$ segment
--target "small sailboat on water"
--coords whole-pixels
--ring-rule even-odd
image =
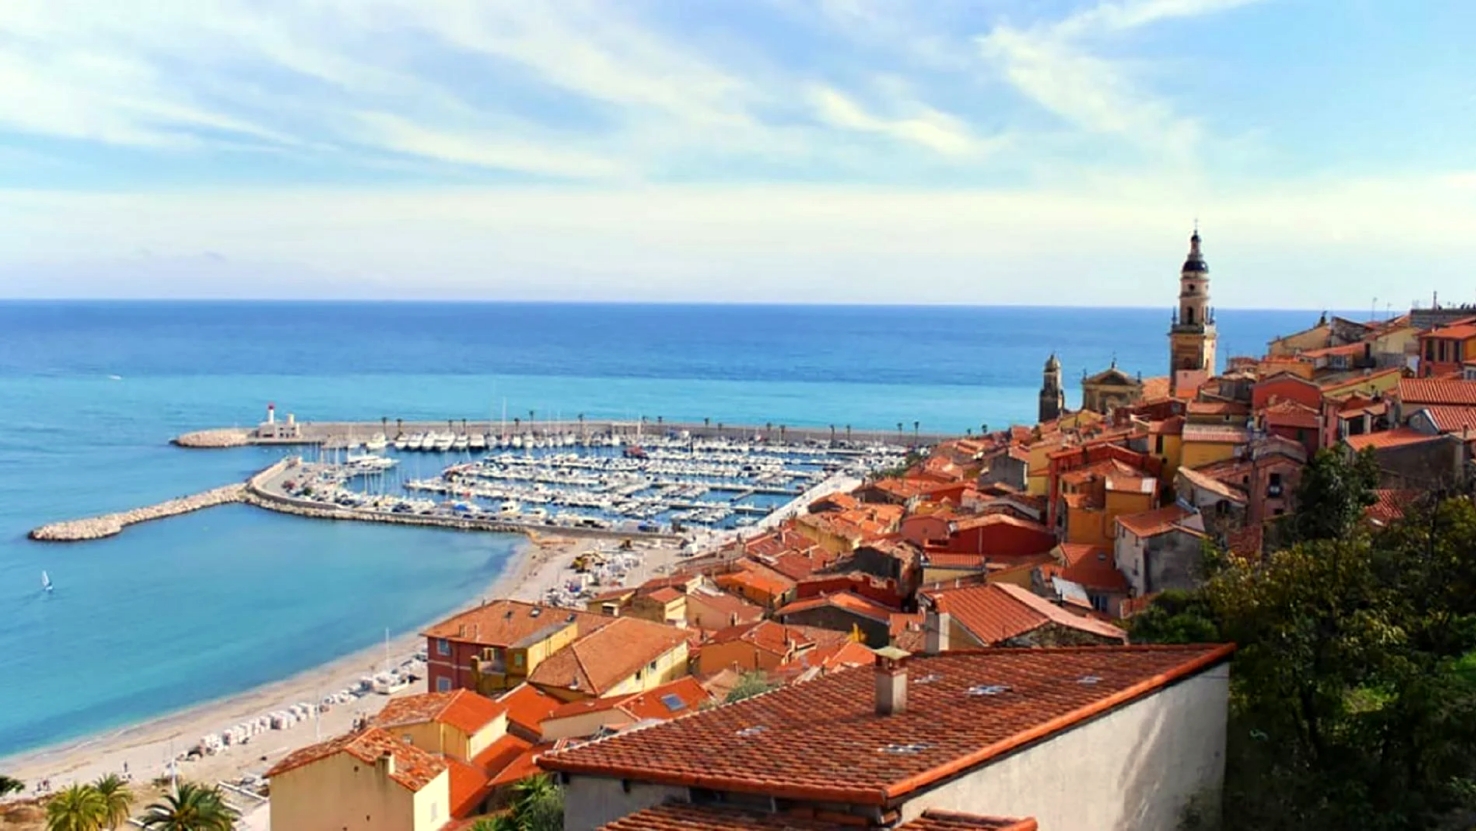
[[[41,580],[43,591],[50,594],[53,590],[53,584],[47,572],[44,569],[41,574]]]

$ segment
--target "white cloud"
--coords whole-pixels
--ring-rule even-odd
[[[1021,29],[1002,23],[978,41],[983,55],[998,65],[1008,80],[1020,91],[1045,109],[1092,133],[1121,136],[1141,148],[1163,154],[1169,163],[1191,164],[1204,134],[1194,117],[1177,114],[1169,103],[1139,86],[1119,63],[1093,54],[1084,41],[1172,19],[1208,15],[1251,3],[1259,0],[1127,0],[1123,2],[1104,2],[1052,23]]]
[[[961,120],[917,102],[904,101],[898,105],[913,114],[904,117],[886,118],[871,113],[845,94],[829,86],[817,85],[810,88],[809,97],[822,120],[831,125],[849,130],[888,136],[904,142],[921,146],[949,156],[965,156],[981,153],[997,143],[984,142],[976,138]]]

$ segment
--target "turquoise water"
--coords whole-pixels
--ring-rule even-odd
[[[728,307],[454,304],[0,303],[0,656],[0,756],[116,727],[285,677],[411,629],[465,602],[495,577],[518,541],[511,537],[302,520],[235,505],[134,527],[109,540],[66,545],[32,543],[23,534],[45,522],[131,508],[243,479],[279,456],[268,450],[186,451],[167,446],[169,436],[204,427],[256,423],[267,400],[303,419],[465,418],[511,415],[633,417],[888,428],[918,420],[926,433],[1034,420],[1041,365],[1052,348],[1059,352],[1072,388],[1083,369],[1101,369],[1114,358],[1129,371],[1164,372],[1168,312],[1160,310],[820,307]],[[1261,351],[1267,339],[1310,324],[1312,313],[1221,311],[1221,355]],[[39,591],[43,568],[56,583],[50,597]]]

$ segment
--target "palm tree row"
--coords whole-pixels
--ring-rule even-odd
[[[117,828],[128,821],[135,796],[123,779],[110,774],[91,784],[75,784],[57,793],[47,804],[47,831],[99,831]],[[231,831],[239,814],[226,803],[218,788],[184,782],[162,799],[148,806],[141,821],[145,827],[159,831]]]

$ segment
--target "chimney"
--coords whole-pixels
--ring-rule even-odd
[[[908,672],[906,666],[909,653],[896,647],[889,646],[875,651],[875,709],[878,716],[900,715],[906,712],[907,704]]]
[[[386,777],[393,777],[395,774],[395,761],[393,753],[389,750],[384,750],[376,761],[376,767],[381,774]]]
[[[929,607],[925,615],[925,654],[930,655],[935,655],[950,650],[951,613],[937,610],[936,605]]]

